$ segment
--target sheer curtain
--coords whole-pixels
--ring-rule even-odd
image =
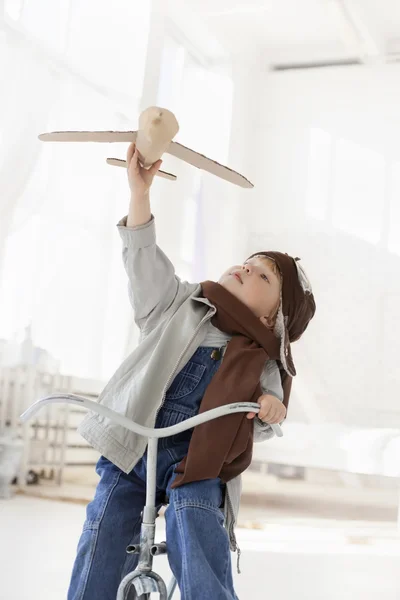
[[[2,211],[8,210],[9,221],[4,241],[3,273],[0,279],[0,339],[19,340],[27,326],[31,327],[34,344],[44,349],[60,366],[62,372],[88,378],[106,379],[138,341],[128,300],[125,275],[121,259],[121,243],[115,224],[128,211],[129,191],[124,171],[106,166],[106,156],[124,157],[127,145],[75,144],[43,144],[36,139],[41,131],[72,129],[132,129],[136,127],[146,67],[151,11],[150,2],[133,3],[123,0],[110,4],[104,0],[91,1],[63,0],[58,5],[45,0],[19,3],[6,2],[4,22],[9,35],[0,39],[3,49],[0,60],[3,78],[8,86],[0,129]],[[221,162],[226,162],[228,156],[232,101],[232,81],[228,69],[217,70],[188,49],[183,38],[174,39],[166,34],[160,67],[159,94],[153,101],[174,111],[180,123],[179,141]],[[164,168],[178,174],[178,181],[174,183],[159,179],[153,184],[152,205],[156,214],[159,243],[175,263],[179,276],[197,281],[206,274],[204,247],[209,218],[203,209],[204,191],[219,190],[217,179],[165,155]],[[49,19],[49,26],[43,27],[44,15]]]
[[[120,240],[115,224],[126,211],[128,189],[124,172],[106,165],[105,158],[110,155],[110,146],[83,144],[41,144],[36,137],[42,131],[69,129],[132,129],[136,125],[146,58],[150,2],[132,3],[120,0],[112,5],[103,1],[83,3],[62,1],[58,6],[43,0],[34,4],[28,0],[17,10],[15,3],[6,3],[4,21],[6,34],[1,39],[0,67],[2,78],[8,88],[1,98],[0,133],[1,178],[0,185],[2,225],[9,219],[3,231],[4,257],[0,288],[0,338],[10,340],[18,338],[27,325],[31,325],[34,344],[44,349],[59,362],[62,371],[76,376],[105,379],[123,358],[132,315],[127,298],[125,273],[122,266]],[[50,16],[59,33],[39,25]],[[112,146],[112,155],[123,156],[126,144]]]
[[[0,100],[0,274],[6,234],[16,208],[23,200],[24,192],[29,181],[38,166],[41,154],[40,144],[37,139],[37,132],[42,130],[46,125],[50,111],[57,93],[58,83],[57,76],[35,56],[29,43],[11,31],[6,29],[0,37],[0,69],[3,88]]]

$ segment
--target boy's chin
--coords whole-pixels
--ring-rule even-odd
[[[234,296],[243,302],[243,300],[238,292],[238,287],[234,281],[221,280],[219,283],[223,287],[228,291]]]
[[[228,278],[221,278],[218,283],[227,290],[231,292],[232,293],[234,292],[235,286],[231,284],[236,282],[231,282],[233,281]]]

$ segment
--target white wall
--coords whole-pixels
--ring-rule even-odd
[[[315,421],[332,420],[361,425],[400,426],[400,369],[398,363],[400,328],[400,151],[400,65],[377,68],[354,67],[273,73],[265,76],[259,113],[254,115],[254,160],[256,164],[256,203],[243,207],[243,221],[247,220],[248,252],[265,249],[276,249],[300,256],[313,282],[317,305],[317,314],[304,338],[294,346],[299,375],[294,388],[290,418]]]

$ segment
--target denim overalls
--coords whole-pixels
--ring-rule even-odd
[[[224,487],[219,478],[186,484],[171,491],[175,467],[187,453],[192,430],[177,435],[159,440],[157,464],[157,487],[156,502],[158,510],[168,495],[169,503],[165,513],[169,564],[178,582],[182,600],[237,600],[233,587],[229,539],[223,524]],[[67,600],[115,600],[120,580],[137,566],[138,555],[126,554],[126,546],[139,542],[142,509],[145,503],[147,451],[128,476],[102,455],[97,464],[96,471],[100,476],[94,500],[87,506],[87,516],[79,543]],[[221,363],[222,349],[200,346],[170,386],[156,420],[156,427],[171,426],[197,414],[204,392]]]

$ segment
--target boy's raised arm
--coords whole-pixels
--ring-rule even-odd
[[[157,161],[150,169],[144,169],[139,163],[139,157],[137,149],[133,142],[128,148],[127,157],[127,167],[128,179],[131,192],[131,196],[127,221],[127,227],[134,227],[143,225],[149,222],[151,218],[150,200],[149,193],[154,177],[161,166],[162,160]]]
[[[135,321],[142,330],[151,328],[165,311],[169,308],[176,298],[181,299],[186,295],[190,294],[190,284],[182,283],[175,273],[174,266],[162,250],[156,245],[155,222],[151,212],[149,191],[155,175],[160,166],[162,161],[157,161],[154,166],[147,170],[139,165],[139,158],[135,145],[131,144],[127,152],[128,177],[131,194],[128,216],[119,222],[118,227],[123,243],[123,260],[129,281],[129,297],[135,313]]]

